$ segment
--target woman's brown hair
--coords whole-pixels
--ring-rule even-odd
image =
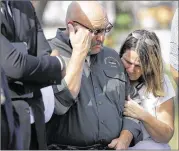
[[[147,88],[147,92],[152,92],[156,97],[159,96],[164,96],[163,81],[163,77],[164,73],[162,57],[160,44],[158,38],[154,32],[150,32],[146,30],[137,30],[129,34],[122,46],[119,53],[119,56],[122,57],[126,50],[132,50],[136,51],[139,56],[140,61],[141,65],[142,75],[140,78]]]

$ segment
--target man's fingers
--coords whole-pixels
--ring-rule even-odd
[[[118,141],[118,139],[113,139],[111,143],[109,144],[108,145],[109,148],[115,148],[116,145]]]
[[[127,116],[128,115],[126,111],[125,112],[124,110],[123,115]]]
[[[69,22],[68,27],[70,35],[73,34],[75,34],[75,30],[72,24],[70,23]]]
[[[116,144],[116,145],[115,149],[118,150],[128,149],[124,146],[125,145],[119,142]]]
[[[127,108],[129,108],[131,104],[131,101],[125,101],[124,107]]]
[[[85,34],[87,34],[86,38],[87,46],[90,47],[91,46],[92,36],[90,32],[88,30],[87,33]],[[89,48],[88,47],[88,49],[89,49]]]

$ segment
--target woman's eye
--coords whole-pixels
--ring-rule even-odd
[[[131,65],[132,63],[126,60],[127,63]]]
[[[138,68],[142,67],[140,65],[136,65],[137,69]]]

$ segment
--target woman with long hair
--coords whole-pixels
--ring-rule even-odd
[[[174,132],[174,118],[173,97],[175,96],[175,92],[170,81],[168,77],[164,72],[160,43],[158,38],[154,32],[150,32],[146,30],[137,30],[129,34],[121,48],[119,55],[121,59],[128,74],[129,78],[131,82],[131,86],[135,89],[137,93],[138,99],[133,98],[132,100],[129,96],[127,101],[126,99],[123,115],[134,118],[139,120],[142,129],[143,135],[143,140],[138,143],[134,146],[128,149],[170,149],[168,143],[172,137]]]

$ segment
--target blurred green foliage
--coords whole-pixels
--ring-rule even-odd
[[[123,13],[119,14],[116,18],[116,28],[128,29],[131,28],[132,20],[132,16],[131,18],[130,14],[126,13]]]

